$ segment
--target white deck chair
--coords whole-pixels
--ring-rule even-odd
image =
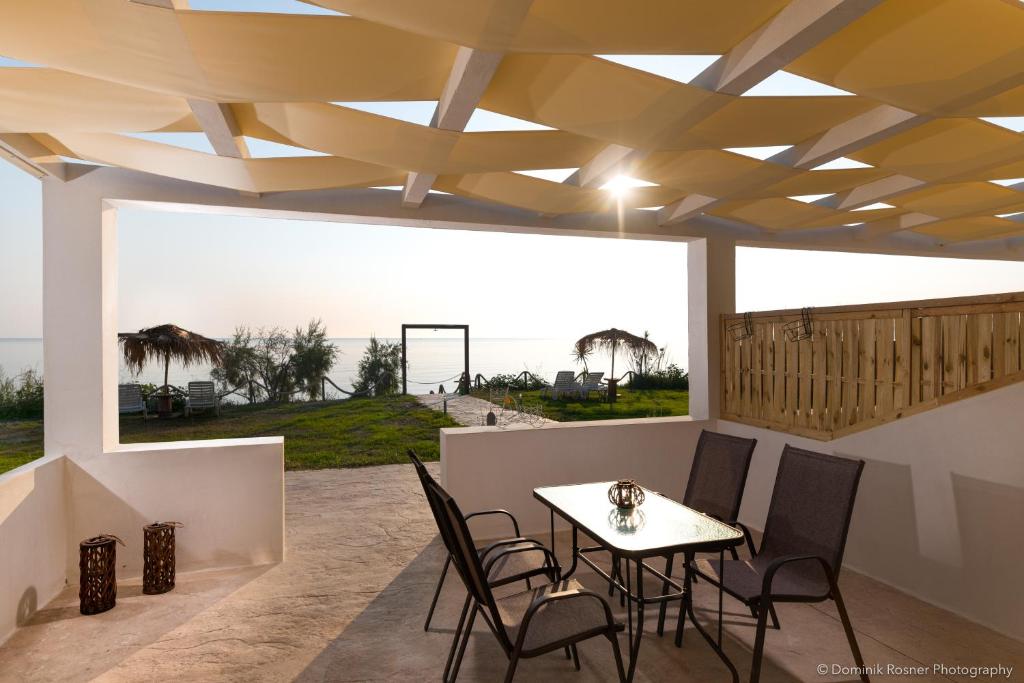
[[[588,373],[579,389],[579,396],[584,399],[589,398],[590,393],[595,392],[602,394],[607,393],[607,386],[601,383],[604,373],[602,372]]]
[[[188,382],[188,395],[186,399],[185,414],[187,416],[198,410],[203,410],[212,409],[215,414],[219,416],[220,408],[220,399],[217,395],[213,381]]]
[[[142,394],[141,386],[135,382],[130,384],[118,384],[119,414],[129,414],[142,412],[144,419],[148,417],[146,404]]]
[[[553,385],[549,387],[545,387],[541,392],[541,397],[547,396],[553,399],[557,399],[560,394],[574,394],[578,392],[579,386],[574,380],[575,374],[573,370],[561,371],[557,372],[555,381]]]

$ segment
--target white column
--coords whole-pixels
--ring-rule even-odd
[[[44,450],[46,455],[95,455],[118,446],[117,384],[118,366],[116,331],[117,288],[116,209],[106,205],[88,174],[66,183],[50,178],[43,180],[43,316],[45,395]]]
[[[719,416],[721,383],[720,364],[719,318],[721,314],[735,312],[735,241],[720,237],[710,237],[690,241],[687,245],[689,376],[690,387],[689,400],[689,413],[695,419],[713,419]]]

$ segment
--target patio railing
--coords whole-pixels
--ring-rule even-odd
[[[950,299],[724,315],[721,321],[722,418],[818,439],[832,439],[939,406],[1024,379],[1021,351],[1024,292]]]

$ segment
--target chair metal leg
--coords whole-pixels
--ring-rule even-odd
[[[564,648],[565,657],[568,661],[569,660],[573,657],[572,656],[569,645]]]
[[[442,680],[447,681],[457,649],[461,640],[462,632],[468,612],[470,608],[471,596],[467,594],[460,616],[457,626],[453,635],[452,643],[446,663]]]
[[[769,603],[769,615],[771,619],[771,624],[773,629],[778,630],[780,629],[780,624],[777,615],[776,611],[773,604]]]
[[[625,683],[625,672],[621,653],[616,634],[612,633],[607,636],[611,643],[616,664],[616,670],[618,674],[620,683]]]
[[[446,559],[434,593],[424,626],[424,631],[429,631],[430,624],[446,577],[447,572],[451,562],[451,555],[449,554]]]
[[[664,636],[664,625],[666,617],[667,603],[663,601],[659,607],[659,613],[657,631],[659,636]],[[674,553],[666,558],[666,564],[664,573],[666,577],[671,577],[674,560]],[[668,593],[670,586],[666,581],[663,585],[662,596]]]
[[[869,678],[866,673],[863,660],[845,605],[838,587],[834,585],[832,589],[834,599],[855,661],[861,672],[860,678],[865,683],[869,683]]]
[[[760,604],[758,608],[758,617],[751,669],[750,679],[750,683],[758,683],[763,653],[767,618],[772,604],[769,602],[766,604]]]
[[[580,671],[581,669],[578,653],[577,646],[573,644],[569,646],[571,651],[573,663],[576,671]]]
[[[448,683],[454,683],[457,677],[473,626],[478,608],[474,603],[470,613],[468,623],[466,624],[462,639],[450,678]]]
[[[511,683],[514,677],[519,658],[519,654],[518,650],[514,650],[510,657],[510,659],[504,679],[505,683]]]

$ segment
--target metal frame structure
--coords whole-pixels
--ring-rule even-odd
[[[469,365],[469,325],[465,324],[403,324],[401,335],[402,359],[402,393],[407,395],[407,330],[412,329],[458,329],[463,330],[464,340],[464,374],[466,391],[468,392],[470,380]]]

